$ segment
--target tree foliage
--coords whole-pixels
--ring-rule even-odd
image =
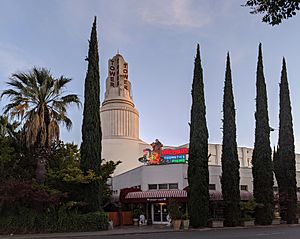
[[[289,224],[296,223],[296,213],[297,197],[295,156],[294,136],[293,129],[291,106],[290,96],[287,76],[286,63],[284,58],[283,58],[280,87],[280,95],[279,128],[279,133],[278,146],[277,151],[275,155],[274,162],[275,175],[278,183],[279,193],[280,208],[281,216]]]
[[[234,99],[232,86],[232,82],[230,62],[230,57],[228,52],[227,57],[225,80],[224,92],[223,101],[223,141],[221,161],[222,161],[222,176],[221,180],[222,188],[222,192],[224,203],[224,209],[225,225],[230,226],[235,226],[239,225],[240,209],[240,196],[239,183],[240,179],[239,172],[239,163],[237,151],[236,133],[235,112]]]
[[[280,24],[284,20],[290,18],[295,15],[296,15],[296,10],[297,12],[300,8],[300,0],[247,0],[244,6],[250,7],[251,11],[250,13],[253,14],[264,14],[262,21],[269,24],[274,26]]]
[[[273,192],[273,172],[271,152],[270,141],[270,131],[268,111],[267,93],[263,69],[263,65],[262,48],[260,43],[259,45],[258,60],[257,64],[256,81],[256,109],[255,118],[256,122],[255,135],[255,141],[252,159],[252,168],[254,192],[254,197],[257,203],[263,204],[263,207],[257,207],[255,212],[256,217],[255,219],[257,224],[262,225],[268,225],[272,223],[273,215],[273,204],[274,199]]]
[[[51,75],[50,71],[44,68],[38,68],[34,67],[29,73],[14,73],[7,83],[10,88],[3,91],[1,97],[8,96],[11,102],[4,107],[4,113],[10,113],[11,117],[16,118],[24,124],[24,129],[26,133],[26,143],[27,147],[37,144],[50,147],[53,141],[57,141],[59,137],[59,123],[62,123],[66,125],[67,129],[70,129],[72,125],[72,121],[67,115],[67,107],[73,104],[80,105],[80,102],[78,96],[74,94],[70,94],[66,95],[64,92],[65,86],[72,80],[63,76],[55,78]]]
[[[192,87],[192,105],[191,112],[190,135],[189,149],[188,172],[188,181],[189,185],[188,198],[188,204],[191,226],[195,227],[206,226],[207,224],[209,209],[209,193],[208,186],[209,182],[208,161],[208,131],[206,123],[206,111],[204,93],[203,72],[201,64],[199,44],[197,46],[197,51],[194,66],[194,73]]]
[[[6,181],[14,179],[19,180],[32,180],[35,176],[35,172],[36,162],[31,151],[27,149],[22,141],[23,137],[21,131],[16,131],[16,127],[10,127],[15,124],[18,125],[17,123],[10,123],[7,116],[0,116],[0,120],[4,119],[5,124],[1,125],[5,125],[2,136],[0,134],[0,183],[5,183]]]
[[[79,202],[84,200],[85,187],[92,183],[97,182],[101,184],[103,201],[104,205],[110,202],[112,193],[108,181],[111,176],[120,162],[107,161],[103,159],[101,165],[101,176],[97,175],[93,170],[89,170],[84,173],[80,168],[80,153],[77,147],[77,145],[60,142],[55,148],[52,155],[50,160],[46,183],[50,188],[54,188],[62,192],[66,192],[68,195],[68,200],[73,201]]]
[[[68,130],[72,127],[72,120],[67,115],[67,107],[73,104],[80,105],[80,102],[78,96],[74,94],[65,94],[64,89],[71,80],[72,79],[63,77],[55,78],[51,75],[50,71],[44,68],[38,68],[34,67],[29,73],[14,73],[8,82],[9,89],[4,90],[0,97],[7,96],[11,102],[4,107],[4,112],[5,114],[9,113],[12,118],[17,118],[22,123],[26,146],[34,150],[35,152],[35,159],[37,160],[36,173],[36,178],[38,182],[43,183],[45,179],[48,152],[53,142],[59,141],[59,124],[61,123],[65,124]]]
[[[5,116],[1,115],[0,116],[0,137],[7,137],[5,136],[15,137],[17,133],[16,130],[19,126],[19,123],[16,121],[15,121],[12,123],[9,122],[9,118],[6,114]]]
[[[47,210],[46,209],[58,206],[60,202],[60,198],[63,197],[63,194],[59,192],[46,190],[46,189],[41,187],[37,184],[31,181],[24,181],[12,180],[8,181],[0,187],[0,212],[5,214],[9,211],[9,214],[14,213],[23,208],[28,208],[33,209],[40,212]]]
[[[87,59],[88,63],[88,68],[85,80],[84,104],[82,131],[81,158],[80,165],[83,172],[86,173],[90,170],[93,170],[97,176],[101,176],[101,152],[102,148],[101,143],[102,137],[100,119],[100,86],[99,63],[98,46],[96,26],[96,17],[95,17],[90,37],[88,57]],[[96,181],[86,186],[85,199],[90,206],[92,211],[96,211],[100,209],[102,204],[100,182]]]

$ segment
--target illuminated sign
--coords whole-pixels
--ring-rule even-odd
[[[188,148],[182,148],[178,149],[174,149],[176,150],[170,149],[165,149],[161,151],[161,155],[163,156],[168,155],[184,155],[188,154]]]
[[[144,153],[143,157],[139,158],[139,161],[148,165],[153,165],[172,164],[187,163],[188,148],[181,148],[179,149],[168,149],[160,150],[160,152],[154,151],[150,149],[144,149]]]

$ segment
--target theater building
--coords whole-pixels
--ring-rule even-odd
[[[139,114],[133,103],[131,83],[128,78],[128,64],[120,54],[118,54],[108,61],[108,76],[106,80],[106,88],[105,97],[100,110],[103,137],[102,144],[102,157],[108,160],[123,161],[118,167],[111,181],[111,185],[113,193],[113,200],[118,203],[132,207],[138,205],[143,208],[147,219],[151,219],[152,223],[166,223],[167,209],[167,202],[169,198],[174,198],[184,206],[187,201],[188,179],[187,181],[188,144],[177,146],[165,146],[158,140],[150,144],[143,141],[139,138]],[[210,199],[211,205],[222,201],[221,185],[220,180],[222,174],[221,161],[222,145],[218,144],[209,144],[208,148],[209,158],[208,162],[209,166],[209,183]],[[252,196],[253,186],[252,167],[251,162],[253,149],[245,147],[238,147],[238,157],[240,164],[240,184],[241,200],[249,200]],[[300,155],[296,154],[297,185],[300,187]],[[274,189],[275,195],[277,190],[276,180],[275,179]],[[300,193],[297,193],[298,199],[300,202]]]

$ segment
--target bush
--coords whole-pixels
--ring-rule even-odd
[[[254,200],[256,199],[252,199],[246,202],[240,202],[240,208],[242,216],[242,220],[246,221],[248,220],[252,220],[254,217],[254,213],[256,208],[262,208],[264,204],[258,203]]]
[[[43,213],[38,213],[31,209],[24,209],[20,210],[18,214],[0,217],[0,234],[21,233],[30,233],[63,232],[95,231],[104,230],[108,229],[108,220],[107,215],[103,212],[96,212],[85,214],[78,214],[75,212],[67,212],[64,206],[57,211],[50,211]]]
[[[170,216],[172,220],[176,220],[181,219],[181,213],[180,208],[178,203],[175,198],[170,198],[168,202],[168,205],[167,205]]]
[[[135,219],[139,219],[140,217],[141,214],[142,216],[143,212],[140,208],[137,208],[133,210],[133,218]]]
[[[9,212],[7,213],[11,214],[18,213],[18,210],[22,208],[35,209],[33,210],[43,212],[50,208],[56,207],[60,204],[61,198],[65,197],[62,193],[54,191],[54,192],[40,186],[31,181],[27,181],[21,182],[23,181],[11,180],[13,181],[8,181],[4,184],[0,186],[0,210],[1,214]]]

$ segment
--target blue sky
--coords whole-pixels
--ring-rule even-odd
[[[87,65],[85,59],[88,49],[88,43],[93,17],[97,15],[101,79],[101,102],[103,98],[105,82],[107,75],[107,61],[119,50],[129,64],[129,79],[133,86],[133,97],[140,114],[140,138],[149,143],[158,137],[164,145],[178,145],[188,142],[191,99],[191,85],[196,44],[200,43],[202,62],[204,71],[205,93],[210,143],[222,143],[222,104],[226,51],[230,52],[235,101],[237,112],[237,135],[238,145],[252,147],[254,143],[255,79],[258,43],[262,42],[263,46],[264,66],[268,93],[270,125],[278,130],[278,96],[282,56],[286,57],[292,104],[296,150],[300,153],[300,112],[299,108],[300,96],[296,91],[300,89],[299,72],[300,46],[299,15],[275,27],[262,23],[259,16],[249,15],[249,9],[241,7],[242,0],[143,0],[116,0],[112,1],[104,0],[28,0],[24,1],[2,0],[0,11],[0,90],[6,88],[5,83],[12,72],[29,70],[33,66],[49,67],[54,76],[64,75],[73,79],[68,88],[69,92],[78,93],[83,100],[83,88]],[[82,109],[70,108],[69,114],[73,121],[73,129],[69,132],[62,128],[61,139],[81,144]],[[271,137],[272,146],[277,144],[278,131],[274,130]],[[1,101],[0,108],[8,101]]]

